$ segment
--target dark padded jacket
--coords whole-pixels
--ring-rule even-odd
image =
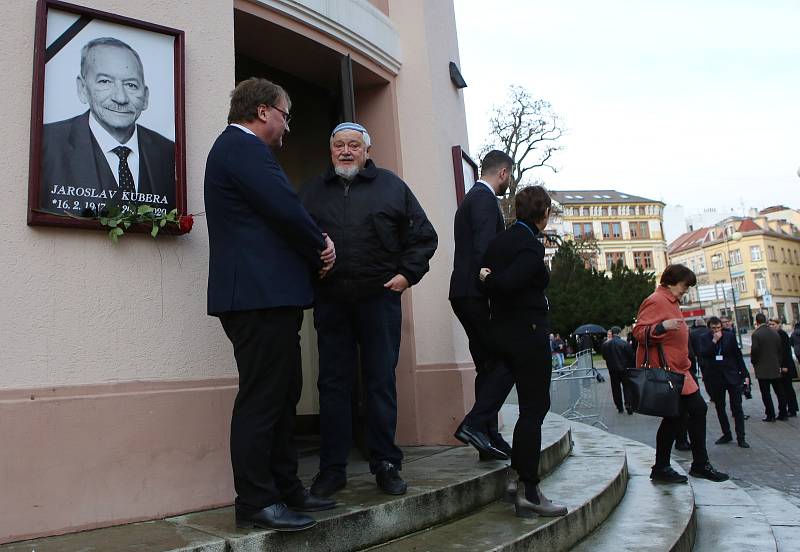
[[[607,365],[609,371],[617,373],[625,372],[626,368],[633,368],[635,364],[635,356],[633,347],[627,342],[617,335],[602,343],[601,353]]]
[[[370,159],[353,180],[348,182],[336,175],[332,167],[306,184],[301,191],[301,200],[316,223],[334,241],[337,257],[333,269],[318,285],[318,298],[332,300],[357,300],[381,291],[385,283],[397,274],[403,274],[412,286],[420,281],[429,268],[429,261],[437,247],[437,234],[416,198],[404,181],[390,171],[376,167]]]

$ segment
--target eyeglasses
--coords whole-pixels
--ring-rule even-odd
[[[278,111],[282,114],[284,121],[286,125],[290,125],[289,124],[291,120],[291,117],[289,113],[273,105],[272,108]]]

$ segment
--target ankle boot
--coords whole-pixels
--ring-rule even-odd
[[[545,517],[555,517],[562,516],[567,514],[567,507],[554,504],[541,493],[538,485],[531,485],[520,480],[518,484],[518,489],[515,504],[515,512],[518,517],[527,518],[531,518],[537,515]]]
[[[516,471],[509,467],[507,471],[506,479],[506,483],[504,495],[502,501],[506,503],[513,504],[515,503],[516,497],[518,491],[517,476]]]

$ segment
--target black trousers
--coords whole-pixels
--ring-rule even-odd
[[[621,411],[625,407],[630,407],[631,403],[631,398],[630,383],[625,372],[623,371],[618,371],[610,370],[608,371],[613,400],[616,407]]]
[[[778,400],[778,415],[782,417],[787,415],[787,402],[784,390],[785,385],[781,377],[773,379],[758,379],[762,399],[765,409],[765,414],[767,418],[776,418],[774,405],[770,391],[770,387],[773,389]]]
[[[719,383],[712,386],[713,392],[711,395],[722,431],[724,435],[731,435],[731,430],[729,420],[726,411],[726,392],[730,400],[730,407],[734,420],[734,426],[737,439],[740,441],[745,439],[745,430],[744,415],[742,407],[742,392],[743,388],[742,384]]]
[[[787,409],[789,413],[798,413],[798,408],[797,397],[792,382],[792,376],[788,373],[783,373],[781,377],[785,397],[787,405]]]
[[[496,439],[499,435],[498,428],[498,413],[514,384],[514,377],[507,364],[501,360],[492,349],[488,300],[480,298],[455,298],[450,300],[452,309],[467,334],[470,352],[476,367],[475,390],[475,403],[462,423],[485,432]]]
[[[493,332],[501,354],[510,367],[517,390],[519,402],[519,418],[514,428],[511,461],[511,467],[516,470],[521,480],[532,486],[539,483],[539,466],[541,447],[541,426],[550,407],[550,387],[552,370],[549,340],[549,330],[545,324],[520,321],[504,322],[493,324]]]
[[[237,510],[246,514],[255,512],[301,490],[302,484],[297,476],[297,454],[292,442],[296,405],[301,395],[302,379],[299,334],[303,313],[299,307],[282,307],[269,309],[225,313],[220,317],[223,328],[232,344],[239,374],[239,387],[232,413],[230,444]]]
[[[673,418],[663,418],[656,435],[656,461],[654,467],[661,468],[669,466],[672,448],[677,436],[681,433],[684,423],[688,431],[691,442],[693,461],[692,465],[699,467],[708,462],[708,456],[706,446],[706,420],[707,406],[698,390],[690,395],[681,395],[680,416]]]
[[[318,388],[320,405],[320,426],[321,432],[320,471],[346,472],[348,456],[352,443],[352,391],[360,362],[365,389],[364,404],[367,423],[366,442],[369,451],[371,470],[374,474],[384,460],[400,468],[403,456],[395,441],[397,410],[395,371],[399,355],[402,315],[400,294],[387,289],[357,301],[333,301],[319,298],[314,308],[314,320],[318,338],[319,366]]]

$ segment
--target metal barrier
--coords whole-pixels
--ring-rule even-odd
[[[580,421],[592,425],[608,429],[600,419],[598,395],[598,385],[604,379],[593,365],[591,350],[585,350],[579,352],[572,363],[560,369],[554,369],[552,373],[552,380],[550,392],[551,398],[551,406],[550,410],[568,419]]]

